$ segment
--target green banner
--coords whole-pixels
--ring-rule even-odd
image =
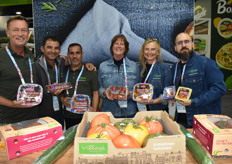
[[[32,4],[32,0],[0,0],[0,6],[6,6],[21,5]]]

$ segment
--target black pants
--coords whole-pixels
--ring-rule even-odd
[[[76,119],[70,118],[65,118],[66,128],[66,130],[72,126],[76,125],[80,123],[82,119],[82,117],[80,118],[74,118]]]
[[[186,128],[192,128],[192,126],[188,125],[187,121],[187,117],[186,113],[178,113],[177,122],[178,123],[182,125]]]

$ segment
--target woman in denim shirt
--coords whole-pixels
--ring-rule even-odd
[[[132,117],[136,114],[137,110],[136,103],[132,99],[132,91],[135,84],[139,82],[139,70],[138,66],[135,62],[130,60],[126,57],[125,57],[129,49],[129,43],[124,35],[120,34],[113,37],[110,48],[111,54],[114,56],[110,59],[101,63],[99,67],[98,74],[98,78],[100,85],[99,93],[102,98],[102,106],[101,111],[106,112],[112,112],[114,117],[123,118],[128,118]],[[127,84],[127,97],[126,101],[122,101],[126,99],[114,99],[109,95],[109,91],[111,86],[120,87],[125,87]]]
[[[142,65],[142,69],[140,74],[142,78],[142,82],[152,84],[154,89],[153,90],[153,98],[149,103],[143,103],[147,105],[147,110],[165,110],[168,112],[167,102],[163,100],[163,91],[166,86],[170,86],[172,83],[172,77],[171,68],[169,64],[161,62],[161,47],[159,42],[157,39],[149,38],[147,39],[146,39],[141,48],[140,53],[139,59],[140,59]]]

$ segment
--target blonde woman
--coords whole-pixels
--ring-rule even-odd
[[[141,77],[141,82],[152,84],[154,88],[153,93],[154,91],[153,98],[150,102],[146,103],[143,103],[147,106],[147,110],[164,110],[168,111],[168,108],[166,104],[163,100],[163,91],[166,86],[168,86],[172,85],[172,77],[171,68],[169,64],[162,62],[161,51],[161,47],[159,42],[157,39],[150,38],[146,39],[141,48],[139,57],[142,67],[140,75]]]

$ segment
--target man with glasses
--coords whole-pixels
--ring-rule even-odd
[[[175,40],[175,44],[174,48],[180,61],[176,64],[173,65],[173,82],[177,89],[180,86],[186,87],[192,89],[192,93],[190,99],[186,101],[176,100],[176,111],[175,120],[180,123],[186,127],[192,127],[193,119],[194,114],[221,114],[221,98],[226,92],[226,88],[224,82],[224,77],[222,73],[218,68],[214,61],[203,56],[197,55],[193,52],[193,46],[194,44],[191,37],[186,33],[181,33],[177,35]]]
[[[30,50],[25,46],[27,42],[29,35],[29,27],[28,22],[25,17],[19,16],[16,16],[8,18],[7,25],[6,33],[9,38],[9,43],[4,47],[0,49],[0,93],[0,126],[4,124],[19,122],[25,120],[32,119],[37,117],[37,106],[33,107],[31,105],[29,106],[22,105],[23,102],[19,101],[16,101],[17,92],[19,87],[22,83],[22,82],[27,83],[33,83],[33,74],[34,70],[29,68],[33,65],[35,58]]]

